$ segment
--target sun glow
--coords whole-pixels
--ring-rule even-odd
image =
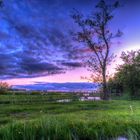
[[[136,50],[140,49],[140,44],[134,44],[136,45],[131,45],[126,48],[126,51]]]

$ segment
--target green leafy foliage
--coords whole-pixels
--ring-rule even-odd
[[[122,53],[121,58],[123,62],[123,64],[118,66],[117,71],[117,72],[113,78],[109,82],[109,86],[118,89],[115,87],[112,86],[118,85],[119,89],[120,89],[122,85],[124,90],[129,92],[132,98],[133,97],[140,97],[140,50],[137,51],[123,52]]]

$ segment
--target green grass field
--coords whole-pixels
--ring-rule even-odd
[[[126,137],[131,140],[140,140],[140,101],[127,101],[123,100],[101,101],[81,101],[75,100],[78,98],[73,94],[59,94],[55,93],[57,94],[41,95],[0,95],[0,140],[112,140],[120,136]],[[66,103],[59,103],[55,101],[59,99],[75,99],[74,101]]]

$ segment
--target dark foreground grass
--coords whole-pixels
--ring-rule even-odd
[[[31,95],[34,97],[23,96],[18,95],[13,98],[17,99],[13,102],[0,104],[0,140],[108,140],[112,140],[120,136],[126,137],[131,140],[140,140],[140,101],[125,101],[121,100],[105,101],[100,101],[96,102],[92,101],[87,102],[75,101],[68,103],[58,103],[54,102],[54,94],[53,97],[53,101],[47,100],[47,94],[43,99],[41,95]],[[12,98],[10,95],[5,95],[5,100]],[[20,103],[19,100],[23,100],[21,99],[24,98],[24,103]],[[34,101],[28,101],[28,98],[34,99]],[[59,98],[63,99],[60,94]],[[57,99],[58,97],[55,95]],[[2,99],[2,95],[0,98]],[[27,101],[26,103],[25,97]]]

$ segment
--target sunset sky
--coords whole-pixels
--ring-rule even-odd
[[[87,76],[89,74],[85,68],[81,67],[81,61],[75,58],[77,52],[75,51],[76,47],[80,47],[80,45],[73,42],[70,35],[70,31],[78,31],[77,27],[71,18],[70,13],[73,8],[75,8],[86,14],[90,13],[90,12],[95,10],[94,7],[98,1],[94,0],[30,0],[5,0],[0,12],[0,48],[1,46],[0,59],[1,64],[0,67],[0,78],[2,81],[6,81],[12,85],[16,85],[33,84],[36,82],[83,82],[87,80],[81,80],[81,76]],[[112,51],[119,56],[122,51],[140,49],[140,4],[139,0],[134,0],[133,2],[130,0],[121,0],[122,7],[115,11],[114,16],[115,16],[110,25],[111,30],[115,32],[118,28],[123,32],[123,36],[117,40],[112,43],[113,46]],[[118,58],[117,58],[116,64],[120,63]],[[113,69],[115,65],[113,65],[112,68]]]

